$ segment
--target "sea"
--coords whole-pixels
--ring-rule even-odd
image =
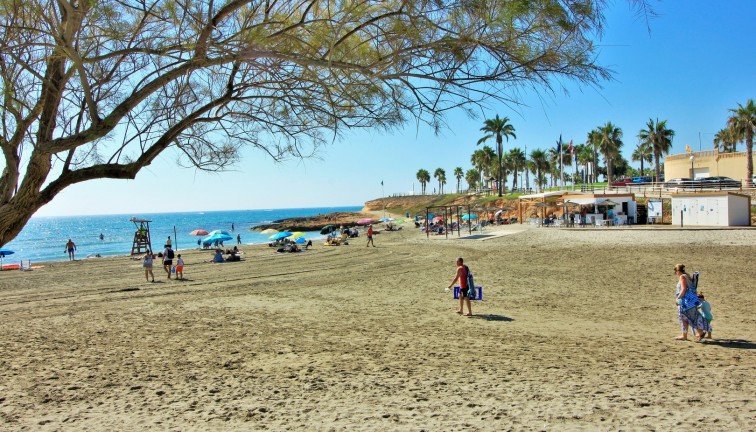
[[[201,229],[208,231],[223,230],[235,236],[240,235],[243,245],[270,243],[269,236],[249,229],[256,226],[287,218],[315,216],[335,212],[359,212],[364,206],[336,207],[188,212],[127,215],[102,215],[47,217],[33,217],[18,236],[3,247],[15,253],[3,257],[3,263],[17,263],[21,260],[30,260],[34,263],[69,260],[65,245],[69,238],[77,245],[76,259],[126,255],[130,254],[137,225],[130,221],[132,218],[148,220],[153,249],[160,251],[167,237],[171,235],[173,248],[177,250],[198,248],[197,240],[203,238],[189,235],[191,231]],[[305,232],[306,239],[318,240],[324,238],[319,232]],[[225,246],[237,244],[234,240],[226,242]]]

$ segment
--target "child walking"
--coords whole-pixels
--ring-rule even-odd
[[[153,255],[151,251],[147,251],[146,255],[143,258],[143,267],[145,271],[145,277],[147,281],[150,281],[149,276],[151,277],[153,283],[154,281],[153,266]]]
[[[183,275],[184,261],[180,253],[177,256],[176,272],[176,276],[178,280],[183,280]]]
[[[709,302],[705,300],[705,297],[703,291],[698,293],[698,297],[701,302],[701,304],[698,308],[699,311],[704,318],[709,324],[709,330],[706,336],[707,339],[712,339],[712,334],[711,321],[713,320],[713,316],[711,312],[711,306]]]

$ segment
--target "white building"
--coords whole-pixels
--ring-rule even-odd
[[[750,218],[751,196],[728,192],[712,192],[704,193],[672,194],[672,224],[686,226],[750,226]]]

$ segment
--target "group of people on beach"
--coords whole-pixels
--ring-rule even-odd
[[[171,238],[169,235],[165,243],[163,252],[156,257],[149,249],[143,257],[143,266],[145,273],[145,277],[147,281],[155,282],[153,270],[153,262],[157,257],[161,258],[164,271],[167,273],[167,278],[171,279],[172,273],[176,273],[176,280],[183,280],[184,261],[180,253],[176,255],[172,248],[172,243]],[[176,258],[176,266],[173,265],[173,259]]]

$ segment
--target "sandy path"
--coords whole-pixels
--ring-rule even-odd
[[[756,426],[756,376],[754,298],[756,230],[570,229],[503,227],[483,232],[491,237],[473,239],[427,239],[412,228],[376,236],[377,248],[365,248],[363,237],[346,246],[316,248],[300,254],[276,254],[266,247],[247,247],[243,263],[209,264],[209,252],[185,252],[188,282],[145,283],[138,261],[119,258],[49,264],[31,272],[0,272],[0,349],[0,430],[257,430],[552,430],[665,430],[683,428],[710,430],[753,430]],[[671,269],[678,260],[702,272],[701,286],[714,307],[715,341],[703,344],[671,340],[679,331],[672,299],[675,281]],[[455,257],[464,256],[485,289],[485,302],[474,304],[474,319],[455,315],[456,304],[443,289],[453,277]]]

